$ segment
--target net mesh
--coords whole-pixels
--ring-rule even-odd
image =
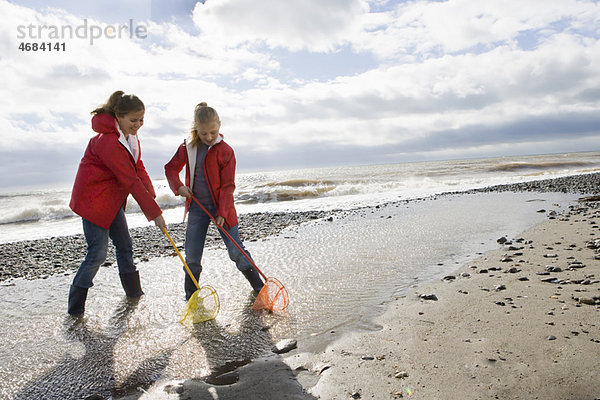
[[[187,303],[185,314],[180,322],[190,321],[194,324],[207,321],[215,318],[219,311],[220,305],[219,298],[215,289],[209,286],[203,286],[192,294]]]
[[[289,299],[287,291],[281,282],[274,278],[267,278],[266,282],[257,297],[252,308],[254,310],[266,310],[272,312],[276,312],[284,310],[289,305]]]

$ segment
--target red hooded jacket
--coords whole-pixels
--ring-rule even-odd
[[[219,135],[217,142],[208,149],[204,163],[204,172],[211,196],[217,210],[217,216],[222,216],[225,220],[225,224],[228,229],[238,224],[237,213],[234,204],[235,177],[236,159],[233,149],[223,141],[223,136]],[[165,172],[168,183],[174,194],[178,196],[178,190],[183,185],[179,175],[184,166],[186,167],[185,180],[185,185],[191,188],[190,183],[193,179],[189,171],[195,171],[196,157],[196,147],[187,145],[185,140],[177,150],[174,156],[165,166]],[[191,199],[186,199],[184,218],[188,211],[191,203]]]
[[[83,218],[103,228],[108,229],[120,208],[124,207],[128,194],[132,195],[149,221],[158,217],[162,212],[155,200],[155,191],[139,154],[137,162],[127,148],[117,128],[116,119],[109,114],[98,114],[92,118],[92,129],[99,133],[91,139],[80,162],[71,195],[70,208]]]

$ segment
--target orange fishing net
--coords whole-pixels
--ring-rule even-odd
[[[266,310],[272,312],[276,312],[284,310],[288,306],[289,302],[288,294],[282,283],[278,280],[274,278],[267,278],[265,283],[258,295],[251,310]]]
[[[266,310],[273,312],[282,311],[288,306],[289,300],[288,294],[285,288],[280,281],[274,278],[267,278],[263,272],[259,269],[251,258],[221,225],[219,225],[215,219],[201,203],[193,196],[192,197],[193,201],[207,214],[212,221],[221,231],[225,235],[226,235],[244,256],[248,261],[265,280],[265,284],[258,295],[252,308],[254,310]]]

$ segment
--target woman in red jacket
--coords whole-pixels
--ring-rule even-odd
[[[234,180],[236,161],[233,149],[223,141],[223,136],[219,133],[221,122],[216,111],[203,102],[196,106],[194,117],[194,126],[191,132],[191,138],[183,142],[171,160],[165,166],[165,173],[170,187],[176,195],[186,197],[185,214],[190,213],[186,230],[185,247],[186,261],[198,282],[202,269],[201,260],[210,218],[196,203],[191,201],[192,195],[210,212],[220,226],[225,228],[230,235],[246,253],[251,256],[243,246],[239,235],[237,214],[234,205],[233,194],[235,187]],[[255,292],[260,292],[263,283],[257,271],[228,237],[219,230],[228,251],[229,256],[250,283]],[[184,286],[187,300],[197,289],[190,277],[186,273]],[[185,185],[181,181],[178,174],[186,166]]]
[[[87,242],[87,253],[74,278],[69,292],[68,313],[72,315],[78,315],[84,312],[88,289],[93,286],[93,279],[107,256],[109,236],[115,246],[116,256],[121,282],[127,296],[136,298],[143,294],[140,283],[139,274],[133,260],[132,240],[129,233],[124,211],[128,195],[132,195],[149,221],[153,221],[162,231],[166,226],[161,210],[155,201],[155,194],[152,184],[141,159],[140,144],[137,133],[143,124],[145,108],[141,100],[135,95],[126,95],[121,91],[115,91],[105,104],[93,111],[92,128],[97,134],[89,142],[79,166],[72,192],[70,207],[77,214],[82,217],[84,234]]]

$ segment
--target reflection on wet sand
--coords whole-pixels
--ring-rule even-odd
[[[115,310],[105,331],[96,332],[88,328],[86,317],[65,317],[63,328],[65,337],[70,344],[69,350],[56,366],[38,378],[26,384],[15,398],[20,400],[40,398],[63,399],[82,399],[91,396],[98,398],[110,398],[135,393],[138,387],[150,385],[162,372],[168,364],[171,351],[163,351],[151,358],[138,360],[134,349],[130,349],[129,359],[139,366],[123,379],[118,379],[117,363],[115,361],[115,349],[128,329],[128,321],[138,305],[138,300],[125,298]]]

